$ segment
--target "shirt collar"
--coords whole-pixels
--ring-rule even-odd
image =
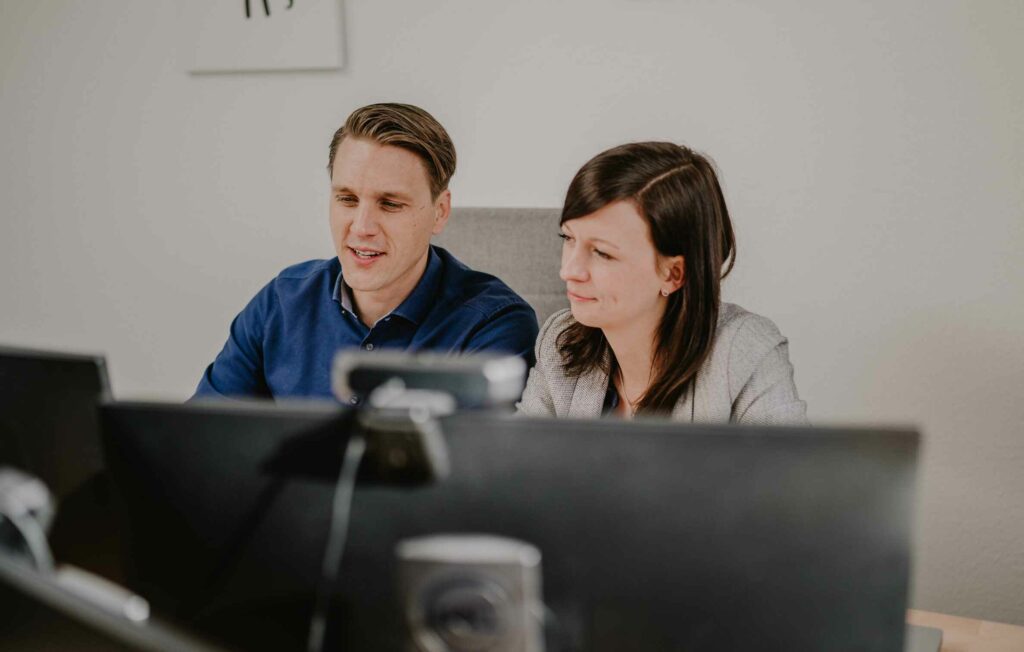
[[[442,262],[434,247],[429,247],[427,265],[421,279],[409,295],[391,314],[401,317],[417,325],[424,319],[431,308],[437,301],[442,272]]]
[[[389,314],[401,317],[417,325],[422,321],[431,307],[435,303],[440,284],[442,263],[434,247],[430,246],[428,252],[428,258],[427,265],[419,281],[412,291],[400,305]],[[342,270],[339,269],[332,290],[332,299],[341,305],[344,310],[354,314],[354,304],[350,290],[344,282]]]
[[[342,272],[339,265],[338,271],[334,283],[332,290],[332,300],[339,304],[343,310],[354,314],[353,307],[353,303],[350,291],[348,287],[344,282]]]

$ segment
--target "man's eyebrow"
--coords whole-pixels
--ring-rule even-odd
[[[397,199],[406,202],[412,202],[412,197],[404,193],[396,191],[385,191],[381,193],[380,192],[379,197],[384,198]]]
[[[398,191],[384,191],[377,194],[377,198],[397,199],[406,202],[412,202],[412,197],[405,193]],[[346,186],[333,185],[332,188],[332,192],[337,193],[348,193],[356,195],[357,193]]]

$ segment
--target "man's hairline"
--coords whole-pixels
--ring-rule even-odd
[[[334,157],[328,170],[332,191],[339,189],[340,187],[334,185],[333,178],[333,167],[338,159],[337,155],[346,139],[359,140],[375,144],[381,147],[390,147],[403,150],[413,155],[419,163],[423,172],[431,198],[431,203],[436,203],[446,191],[450,194],[449,183],[439,189],[435,196],[433,189],[433,185],[427,162],[421,154],[411,148],[403,146],[399,144],[385,143],[371,136],[348,134],[341,134],[334,152]]]

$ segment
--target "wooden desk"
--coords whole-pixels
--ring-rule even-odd
[[[943,629],[943,640],[941,652],[1024,652],[1024,627],[916,610],[908,610],[907,623]]]

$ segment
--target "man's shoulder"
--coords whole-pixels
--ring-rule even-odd
[[[330,293],[339,270],[333,263],[338,259],[314,259],[288,266],[267,282],[250,303],[250,309],[257,309],[269,315],[281,309],[287,309],[291,306],[308,303],[311,298],[322,296],[324,292]]]
[[[282,281],[289,282],[323,278],[325,274],[331,277],[332,273],[336,275],[338,270],[334,269],[337,258],[330,258],[328,259],[313,259],[291,265],[285,268],[276,276],[275,281]]]
[[[288,266],[278,273],[266,286],[266,290],[276,295],[281,299],[297,295],[304,295],[310,292],[319,294],[325,291],[330,293],[340,271],[340,266],[335,258],[329,259],[313,259]]]
[[[440,258],[443,266],[443,274],[439,294],[442,303],[454,308],[462,307],[489,315],[517,306],[530,308],[529,304],[503,281],[496,276],[470,268],[445,249],[434,245],[434,250]]]

